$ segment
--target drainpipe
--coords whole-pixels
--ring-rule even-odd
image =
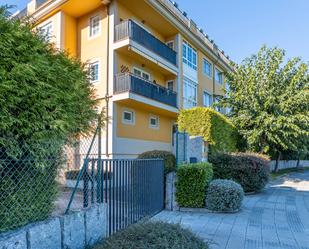
[[[106,5],[107,11],[107,51],[107,72],[106,91],[105,99],[106,103],[106,121],[105,119],[106,125],[106,151],[105,153],[107,158],[109,158],[109,98],[110,100],[109,91],[109,49],[110,45],[109,42],[110,36],[109,38],[110,31],[109,22],[110,24],[109,15],[109,2],[107,6]]]

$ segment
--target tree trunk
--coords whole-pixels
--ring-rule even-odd
[[[298,153],[298,156],[296,165],[296,169],[299,169],[300,163],[300,153]]]
[[[278,158],[277,156],[275,167],[274,172],[278,172],[279,168],[279,163],[281,159],[282,154],[280,150],[278,153]]]

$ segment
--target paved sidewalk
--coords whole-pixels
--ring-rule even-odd
[[[189,228],[194,232],[207,241],[211,242],[211,249],[309,249],[309,171],[303,173],[295,173],[274,182],[263,192],[259,194],[245,197],[243,208],[238,214],[220,214],[200,213],[172,212],[164,211],[153,218],[174,223],[179,223]]]

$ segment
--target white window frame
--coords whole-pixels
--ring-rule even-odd
[[[184,40],[183,43],[182,47],[183,51],[182,53],[183,63],[187,65],[191,68],[197,71],[197,59],[198,61],[197,54],[197,50],[191,46],[188,42]],[[190,55],[191,53],[191,57]]]
[[[150,115],[149,118],[149,128],[154,129],[159,129],[160,127],[160,118],[158,116],[154,115]],[[151,120],[154,119],[155,119],[157,123],[156,125],[151,124]]]
[[[174,85],[175,81],[173,80],[168,80],[166,83],[166,88],[171,91],[174,91]],[[173,89],[169,89],[169,84],[172,83]]]
[[[42,26],[38,27],[39,31],[39,34],[43,36],[42,37],[47,41],[45,42],[51,42],[52,37],[53,39],[53,34],[54,26],[52,21],[47,21],[49,22],[44,23]],[[47,33],[46,27],[47,29],[47,27],[51,27],[50,28]]]
[[[203,68],[203,72],[205,76],[206,75],[210,78],[212,78],[213,65],[212,64],[208,59],[204,58],[203,59],[203,66],[202,64]],[[206,64],[208,64],[210,68],[209,69],[209,74],[206,70]]]
[[[216,67],[215,70],[215,82],[221,85],[223,84],[223,72]],[[217,80],[217,76],[219,77]]]
[[[137,67],[133,67],[133,72],[132,72],[134,76],[135,76],[147,81],[151,81],[151,74]],[[135,70],[139,71],[141,74],[141,76],[135,74],[134,70],[135,72]],[[145,79],[143,76],[143,74],[148,75],[148,78],[150,79]]]
[[[89,29],[88,38],[91,39],[98,37],[101,35],[101,20],[100,15],[95,15],[89,18]],[[94,34],[93,33],[93,21],[95,20],[98,19],[98,33]]]
[[[93,60],[89,62],[88,67],[90,78],[90,82],[94,84],[100,82],[101,73],[100,72],[101,68],[100,61],[98,60]],[[98,76],[96,80],[92,80],[91,75],[91,66],[97,64],[98,66]]]
[[[126,109],[122,111],[122,123],[126,125],[135,125],[135,111],[127,109]],[[124,118],[125,114],[126,113],[130,113],[132,117],[132,120],[130,121]]]
[[[185,109],[188,108],[192,108],[196,106],[197,106],[197,84],[198,83],[194,82],[186,77],[184,77],[183,84],[183,101],[184,101],[183,105]],[[192,90],[196,92],[192,95],[195,95],[195,99],[191,96],[187,97],[186,95],[187,95],[186,91],[188,87],[191,87],[190,91]]]
[[[203,106],[206,107],[212,107],[212,98],[213,98],[211,94],[209,92],[205,91],[203,91]],[[209,102],[207,105],[206,100],[205,96],[206,96],[207,94],[209,97]]]

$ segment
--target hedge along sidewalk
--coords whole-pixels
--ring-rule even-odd
[[[107,206],[103,204],[100,204],[84,210],[67,215],[56,217],[40,222],[33,223],[25,226],[17,230],[1,234],[0,235],[0,248],[36,249],[82,249],[86,246],[91,246],[100,241],[106,238],[107,232]]]
[[[175,196],[176,194],[176,200],[179,206],[182,207],[200,208],[205,207],[205,201],[206,189],[213,176],[213,172],[212,165],[208,163],[204,162],[205,163],[190,164],[186,164],[180,165],[177,171],[176,191]]]

